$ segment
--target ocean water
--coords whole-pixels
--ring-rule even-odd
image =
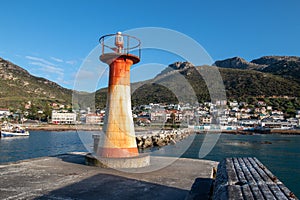
[[[276,176],[292,191],[295,193],[297,197],[300,197],[300,183],[299,185],[300,177],[300,135],[263,135],[259,134],[255,135],[236,135],[222,134],[217,143],[210,153],[204,159],[219,161],[226,157],[256,157]],[[197,158],[199,150],[199,144],[203,142],[204,135],[196,135],[194,141],[188,150],[184,153],[183,157]]]
[[[30,137],[9,137],[0,139],[0,163],[11,162],[32,158],[35,158],[45,156],[50,156],[69,152],[80,151],[86,151],[80,140],[76,131],[64,131],[60,132],[48,131],[30,131]]]
[[[298,184],[300,180],[300,136],[294,135],[263,135],[259,134],[253,135],[237,135],[221,134],[221,135],[216,144],[209,154],[202,159],[205,159],[219,161],[226,157],[256,157],[291,190],[300,198],[300,184]],[[76,131],[50,132],[52,131],[31,131],[31,135],[28,137],[12,138],[0,138],[0,163],[4,163],[45,156],[49,156],[76,151],[87,151],[81,141]],[[181,157],[199,159],[199,151],[206,135],[196,135],[185,152]],[[161,149],[166,154],[158,154],[160,155],[173,156],[174,149],[180,149],[184,142],[179,142],[175,145],[170,145]],[[87,134],[91,134],[94,132],[87,132]]]

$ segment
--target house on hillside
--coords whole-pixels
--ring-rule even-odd
[[[237,101],[231,101],[233,102],[229,102],[229,106],[232,107],[238,107],[238,105],[239,105]]]
[[[296,118],[299,119],[300,119],[300,110],[297,110],[296,113]]]
[[[200,117],[200,123],[203,124],[211,124],[212,122],[212,117],[209,115],[204,115]]]

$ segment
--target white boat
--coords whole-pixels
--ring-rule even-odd
[[[7,123],[3,125],[2,125],[1,129],[0,133],[1,131],[1,137],[7,137],[24,136],[30,136],[29,131],[28,131],[24,128],[18,125],[15,125]]]

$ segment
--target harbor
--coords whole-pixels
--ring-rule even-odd
[[[48,157],[44,157],[16,162],[8,163],[1,165],[0,196],[1,199],[75,199],[83,200],[92,199],[180,199],[186,199],[190,200],[195,199],[254,199],[255,197],[259,199],[268,199],[273,198],[297,200],[296,195],[291,191],[258,160],[255,158],[234,158],[224,160],[220,163],[208,160],[180,158],[176,159],[169,157],[151,157],[151,165],[145,167],[140,171],[136,169],[125,171],[109,168],[94,167],[86,165],[86,153],[82,152],[75,152]],[[167,167],[157,170],[155,168],[158,163],[165,163],[170,163]],[[250,180],[254,182],[246,182]]]
[[[298,148],[300,137],[296,135],[260,134],[247,135],[221,134],[220,138],[212,151],[202,159],[218,162],[227,157],[256,157],[292,191],[298,196],[300,189],[297,183],[300,178],[298,170],[300,156]],[[29,137],[2,138],[0,141],[0,157],[1,167],[15,162],[19,163],[31,159],[38,159],[42,157],[52,157],[59,154],[65,154],[69,152],[87,152],[80,139],[76,131],[30,131],[31,133]],[[195,160],[199,160],[199,150],[203,142],[205,134],[195,134],[194,141],[181,157]],[[175,144],[170,144],[163,147],[154,147],[143,150],[143,152],[152,152],[158,156],[173,157],[175,149],[180,149],[182,144],[180,141]],[[94,134],[94,131],[84,131],[88,134]]]
[[[0,200],[143,200],[147,199],[174,200],[298,200],[300,196],[300,149],[300,66],[299,41],[300,27],[298,22],[300,2],[293,1],[283,2],[196,1],[183,2],[151,1],[109,2],[91,1],[87,3],[82,1],[2,1],[1,18],[2,29],[0,41]]]

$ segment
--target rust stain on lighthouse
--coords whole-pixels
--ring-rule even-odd
[[[103,157],[112,158],[133,157],[139,155],[136,142],[131,107],[130,77],[130,67],[134,64],[140,61],[139,57],[124,51],[123,44],[117,44],[117,37],[124,36],[119,33],[116,36],[116,51],[111,53],[102,53],[100,60],[109,65],[109,81],[107,101],[106,107],[107,107],[103,130],[105,135],[104,140],[101,141],[96,155]]]

